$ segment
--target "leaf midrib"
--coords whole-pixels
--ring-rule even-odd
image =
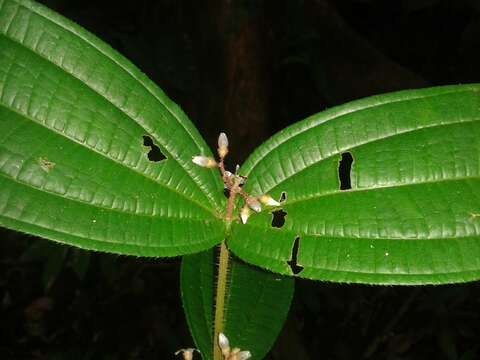
[[[300,170],[293,173],[285,177],[280,181],[278,182],[272,187],[266,189],[262,189],[263,192],[267,193],[278,187],[282,183],[306,170],[320,162],[327,160],[342,153],[342,152],[349,151],[364,145],[370,144],[392,138],[396,136],[400,136],[422,130],[436,128],[436,127],[451,126],[462,124],[466,124],[476,122],[480,120],[480,116],[479,118],[472,118],[468,120],[464,120],[456,121],[451,122],[442,124],[434,124],[426,126],[410,129],[385,136],[379,137],[375,139],[371,139],[355,144],[355,146],[346,148],[341,150],[332,152],[331,154],[309,164]],[[353,190],[347,190],[352,192]]]
[[[346,194],[359,192],[370,191],[395,188],[398,187],[403,187],[429,184],[433,184],[452,181],[473,180],[480,180],[480,176],[461,176],[463,177],[446,178],[437,180],[427,181],[422,181],[410,183],[397,184],[376,186],[377,187],[365,187],[345,190],[341,190],[329,191],[313,194],[314,195],[293,199],[295,200],[289,201],[285,201],[283,206],[287,207],[289,205],[304,201],[307,201],[317,199],[324,197],[337,195],[342,194]]]
[[[285,228],[285,226],[281,228],[271,228],[269,224],[267,227],[257,223],[258,224],[252,223],[242,224],[237,220],[237,226],[246,226],[265,231],[265,230],[270,231],[292,234],[292,239],[297,236],[301,237],[303,236],[327,239],[333,239],[337,241],[396,241],[400,240],[405,241],[427,241],[444,240],[451,241],[475,238],[476,235],[449,237],[426,237],[422,238],[404,237],[373,237],[357,236],[359,237],[333,235],[317,233],[310,233],[297,229]]]
[[[57,135],[61,136],[62,139],[67,139],[72,142],[76,143],[90,151],[94,152],[100,155],[101,157],[113,162],[125,168],[135,174],[142,176],[148,180],[159,186],[163,187],[168,190],[189,201],[213,215],[213,217],[218,217],[214,210],[205,206],[205,205],[192,198],[188,197],[184,194],[171,187],[166,184],[156,181],[156,179],[150,177],[146,174],[128,166],[122,162],[110,157],[94,148],[88,147],[83,143],[74,138],[68,137],[63,133],[53,128],[48,127],[40,123],[34,119],[30,116],[19,111],[15,108],[9,107],[0,101],[0,105],[8,110],[16,113],[20,116],[25,118],[29,120],[34,124],[42,127],[48,130]],[[70,198],[66,198],[72,201],[76,199]],[[105,208],[112,211],[112,208]],[[93,206],[95,206],[87,202],[84,202]],[[161,161],[169,161],[167,159]]]
[[[184,217],[172,216],[167,216],[155,215],[143,213],[137,213],[130,211],[123,210],[115,208],[105,207],[76,198],[67,197],[55,192],[47,190],[43,188],[31,186],[30,184],[15,178],[6,175],[2,172],[0,172],[0,177],[6,178],[8,180],[27,187],[37,191],[41,192],[60,198],[64,200],[70,201],[82,204],[95,208],[102,210],[106,210],[110,212],[114,212],[119,213],[125,215],[129,215],[148,218],[155,219],[175,219],[175,221],[182,220],[203,221],[214,220],[218,220],[217,218],[213,217],[209,219],[207,218],[199,218],[183,216]]]

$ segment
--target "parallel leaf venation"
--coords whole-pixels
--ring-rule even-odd
[[[65,35],[71,34],[85,42],[81,45],[90,47],[87,51],[99,52],[93,56],[104,56],[123,71],[124,75],[129,77],[142,86],[145,96],[152,96],[157,104],[179,124],[195,145],[195,149],[190,152],[209,152],[195,128],[191,125],[179,108],[170,101],[163,93],[147,80],[145,76],[110,48],[100,43],[97,39],[66,20],[49,12],[42,7],[26,1],[17,3],[29,11],[44,19],[62,29],[57,31],[66,31]],[[189,160],[191,155],[181,156],[175,149],[176,145],[164,140],[169,136],[161,136],[158,126],[151,127],[151,113],[147,113],[147,118],[129,108],[128,104],[120,103],[107,92],[99,95],[103,96],[141,126],[148,134],[152,134],[170,156],[177,161],[182,168],[197,185],[211,203],[218,207],[220,197],[215,195],[211,188],[211,183],[215,183],[215,178],[213,172],[209,172],[205,175],[199,176]],[[94,91],[98,91],[99,84],[90,79],[81,78],[73,69],[68,69],[68,57],[62,57],[59,61],[54,54],[46,58],[71,76],[76,77],[87,84]],[[7,29],[15,19],[15,15],[18,10],[18,4],[7,24]],[[7,5],[12,5],[5,2],[0,10],[8,14]],[[23,46],[29,46],[21,40],[9,37],[13,40],[18,42]],[[204,183],[207,176],[211,178],[210,185]],[[28,20],[28,26],[33,26],[34,20]],[[29,47],[31,51],[41,54],[35,48]],[[79,40],[75,37],[71,42]]]
[[[208,214],[212,216],[212,210],[173,187],[150,176],[146,172],[137,170],[135,166],[128,166],[117,159],[108,156],[94,147],[88,147],[82,142],[72,136],[68,136],[53,127],[47,126],[26,115],[0,103],[0,107],[20,115],[16,120],[15,126],[10,126],[5,122],[6,127],[12,131],[1,137],[4,139],[0,156],[0,165],[3,175],[26,186],[36,187],[46,192],[71,199],[75,201],[81,201],[96,206],[111,210],[119,210],[114,204],[123,198],[122,203],[135,203],[135,206],[130,206],[130,210],[122,207],[121,212],[129,212],[135,215],[140,215],[138,209],[139,201],[146,202],[152,202],[151,208],[169,206],[174,202],[178,205],[188,201],[184,208],[190,210],[183,216],[197,217],[202,213],[202,217]],[[78,197],[82,194],[73,195],[68,190],[58,186],[49,190],[36,186],[34,182],[20,181],[17,177],[22,168],[28,165],[29,160],[35,162],[30,156],[25,157],[26,152],[22,149],[22,154],[17,154],[18,160],[12,161],[13,155],[9,156],[10,152],[6,146],[11,141],[14,145],[16,139],[12,136],[17,127],[20,127],[21,136],[25,137],[28,131],[37,135],[41,134],[41,129],[45,129],[56,136],[56,142],[60,142],[65,150],[69,144],[65,140],[67,139],[75,145],[80,146],[101,156],[101,158],[113,163],[115,166],[120,165],[120,170],[110,170],[110,172],[128,178],[128,172],[137,175],[155,185],[161,185],[160,189],[144,184],[141,194],[151,187],[151,194],[154,198],[143,196],[139,198],[139,188],[140,182],[131,179],[131,183],[127,183],[130,193],[126,196],[122,196],[121,188],[109,189],[109,185],[96,180],[100,174],[108,169],[107,165],[99,163],[100,158],[93,158],[86,164],[84,159],[90,154],[87,153],[82,157],[80,149],[70,146],[74,154],[63,160],[62,168],[64,172],[67,166],[74,171],[69,177],[76,180],[83,189],[89,189],[88,183],[94,184],[92,188],[95,193],[94,197],[98,198],[101,193],[111,195],[112,200],[108,201],[102,200],[103,205],[99,206],[93,199],[89,202]],[[162,188],[177,196],[181,199],[160,202],[156,200],[162,197]],[[42,146],[37,146],[39,153],[45,153],[54,141],[49,138],[49,143]],[[23,120],[31,121],[31,125],[21,125]],[[4,168],[11,161],[10,167],[14,172]],[[195,205],[198,212],[192,211],[191,205]],[[45,133],[39,139],[48,139]],[[74,161],[78,158],[82,158],[82,161]],[[57,184],[66,182],[64,181],[57,181]],[[86,168],[93,170],[87,173]],[[44,175],[41,171],[38,176]],[[171,197],[166,193],[167,199]],[[22,129],[28,127],[27,131]],[[82,168],[85,173],[82,175]]]
[[[341,106],[326,110],[319,114],[315,114],[278,132],[275,136],[269,139],[252,153],[251,155],[242,166],[242,174],[247,176],[254,172],[255,167],[264,160],[265,157],[274,149],[285,144],[298,136],[324,123],[333,121],[339,121],[344,117],[357,112],[373,108],[398,102],[412,101],[450,94],[473,93],[477,93],[480,91],[477,85],[464,85],[461,90],[456,86],[447,86],[427,89],[430,91],[425,93],[425,89],[401,91],[389,94],[372,96],[364,99],[357,100]]]

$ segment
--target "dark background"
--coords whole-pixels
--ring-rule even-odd
[[[231,140],[230,165],[242,162],[254,148],[275,132],[307,116],[332,106],[365,96],[403,89],[480,81],[480,1],[476,0],[321,0],[311,1],[207,0],[203,1],[141,0],[126,2],[48,0],[44,3],[90,30],[122,53],[139,67],[185,110],[213,149],[219,131],[227,131]],[[85,252],[0,229],[0,359],[170,359],[178,348],[193,346],[182,311],[178,287],[179,259],[150,260]],[[289,318],[268,359],[460,359],[480,359],[480,291],[478,283],[432,287],[378,287],[299,281]]]

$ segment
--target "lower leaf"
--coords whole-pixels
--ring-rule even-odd
[[[250,351],[252,355],[251,359],[262,359],[271,348],[282,327],[288,313],[294,290],[294,279],[275,274],[252,267],[235,258],[231,258],[228,276],[228,283],[225,301],[224,332],[228,338],[231,346]],[[181,272],[181,288],[183,304],[188,324],[196,345],[202,353],[203,359],[208,360],[213,359],[213,338],[215,279],[216,258],[214,248],[208,251],[183,257]]]

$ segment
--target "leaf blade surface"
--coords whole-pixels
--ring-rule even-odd
[[[224,231],[222,222],[217,215],[223,207],[222,186],[214,171],[197,168],[191,162],[192,155],[211,154],[205,143],[185,114],[154,84],[134,66],[107,45],[75,24],[33,2],[7,0],[0,2],[0,178],[2,189],[0,205],[1,225],[29,232],[55,240],[90,249],[150,256],[171,256],[199,251],[210,247],[222,240]],[[148,159],[150,147],[144,146],[144,137],[150,138],[166,159],[156,162]]]
[[[293,274],[288,262],[292,257],[293,242],[298,237],[299,249],[295,261],[304,268],[297,276],[322,280],[383,284],[419,284],[469,281],[480,278],[480,224],[476,216],[480,207],[480,198],[477,190],[480,183],[480,86],[475,84],[398,92],[356,101],[315,115],[278,133],[254,152],[241,169],[241,174],[249,177],[245,190],[254,194],[270,193],[277,199],[283,191],[288,195],[281,207],[287,214],[284,227],[271,227],[272,216],[267,210],[250,218],[246,226],[236,223],[228,243],[233,252],[245,260],[283,274]],[[338,167],[344,153],[353,156],[350,172],[351,189],[341,190]]]
[[[272,346],[282,327],[288,313],[294,290],[294,279],[264,271],[246,264],[232,257],[228,277],[228,282],[225,306],[225,333],[229,340],[231,347],[238,347],[244,350],[249,350],[252,354],[252,360],[264,358]],[[215,280],[214,276],[215,256],[213,249],[204,252],[183,257],[181,271],[181,279],[182,301],[189,326],[197,346],[200,350],[204,359],[212,359],[213,324]]]

